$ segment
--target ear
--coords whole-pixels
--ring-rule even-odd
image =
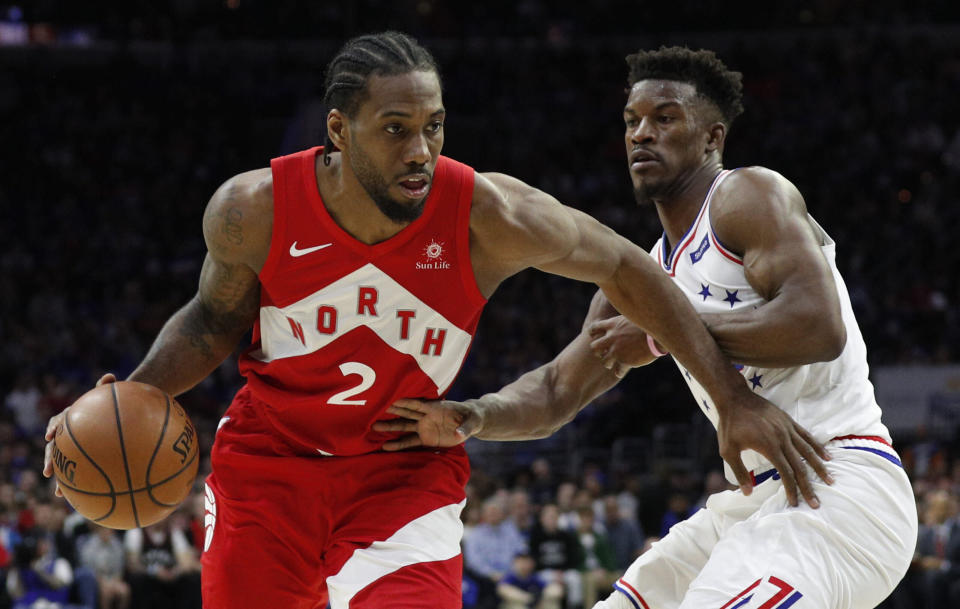
[[[705,148],[706,153],[716,151],[722,152],[725,141],[726,133],[726,126],[721,122],[715,122],[710,124],[708,130],[708,137]]]
[[[349,119],[339,109],[333,109],[329,111],[327,118],[327,125],[328,135],[333,145],[341,151],[345,150],[349,137]]]

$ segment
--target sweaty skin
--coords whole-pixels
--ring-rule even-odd
[[[797,484],[807,497],[810,486],[798,454],[816,464],[823,449],[786,415],[748,389],[744,381],[721,352],[685,298],[644,251],[590,217],[513,178],[500,174],[477,174],[470,222],[471,258],[477,282],[484,296],[489,296],[504,279],[529,267],[596,284],[614,307],[633,322],[651,333],[697,378],[713,398],[726,431],[722,433],[729,460],[749,493],[749,477],[738,454],[749,447],[762,452],[783,472],[784,482],[795,501]],[[327,115],[328,136],[340,152],[331,154],[329,166],[317,159],[317,185],[330,214],[347,233],[367,245],[387,240],[409,224],[423,202],[443,143],[444,110],[437,74],[426,70],[393,76],[370,76],[364,100],[352,117],[335,108]],[[256,318],[259,307],[259,275],[270,248],[273,208],[271,170],[261,169],[234,176],[218,189],[205,210],[203,228],[207,251],[196,296],[168,321],[130,380],[150,383],[176,396],[204,379],[234,348]],[[51,476],[50,441],[63,421],[63,412],[49,420],[44,475]],[[524,418],[524,428],[543,429],[544,419]],[[496,429],[491,416],[488,429]]]

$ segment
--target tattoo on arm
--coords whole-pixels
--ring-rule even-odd
[[[207,333],[203,320],[205,316],[203,312],[204,307],[197,298],[193,303],[186,308],[184,318],[179,329],[180,334],[186,337],[189,341],[191,347],[198,351],[207,359],[211,359],[215,358],[212,348],[204,337]]]
[[[240,223],[242,219],[242,212],[236,207],[232,207],[223,212],[223,224],[222,229],[227,240],[234,245],[239,245],[243,243],[243,238],[242,227]]]
[[[204,278],[205,287],[186,309],[180,331],[182,335],[189,339],[190,345],[208,359],[216,356],[209,339],[215,342],[220,338],[229,337],[235,340],[249,328],[259,308],[259,284],[245,280],[238,264],[211,264],[208,260],[202,275],[210,275]]]

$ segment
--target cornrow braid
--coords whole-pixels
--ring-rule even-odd
[[[364,98],[367,82],[371,75],[392,76],[417,71],[433,71],[439,76],[438,64],[431,53],[406,34],[394,31],[388,31],[383,33],[362,35],[349,40],[331,61],[326,69],[324,104],[327,109],[337,108],[349,117],[354,115]],[[325,137],[323,161],[326,166],[330,163],[329,153],[332,143],[328,133]]]
[[[637,82],[647,79],[661,79],[690,83],[696,88],[697,94],[711,101],[720,111],[728,127],[744,110],[742,103],[742,73],[730,70],[712,51],[702,49],[697,51],[678,46],[669,47],[663,46],[655,51],[641,51],[626,57],[629,68],[628,86],[632,88]]]

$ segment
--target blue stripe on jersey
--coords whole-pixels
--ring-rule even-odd
[[[636,599],[634,599],[632,595],[619,584],[619,582],[614,582],[614,588],[618,591],[625,595],[636,609],[643,609],[639,604]]]
[[[858,446],[842,446],[843,449],[851,449],[867,451],[878,455],[886,459],[899,467],[903,468],[902,462],[895,456],[881,450],[874,448]]]
[[[793,595],[786,599],[783,603],[779,605],[777,609],[787,609],[800,599],[803,595],[799,592],[795,592]]]

